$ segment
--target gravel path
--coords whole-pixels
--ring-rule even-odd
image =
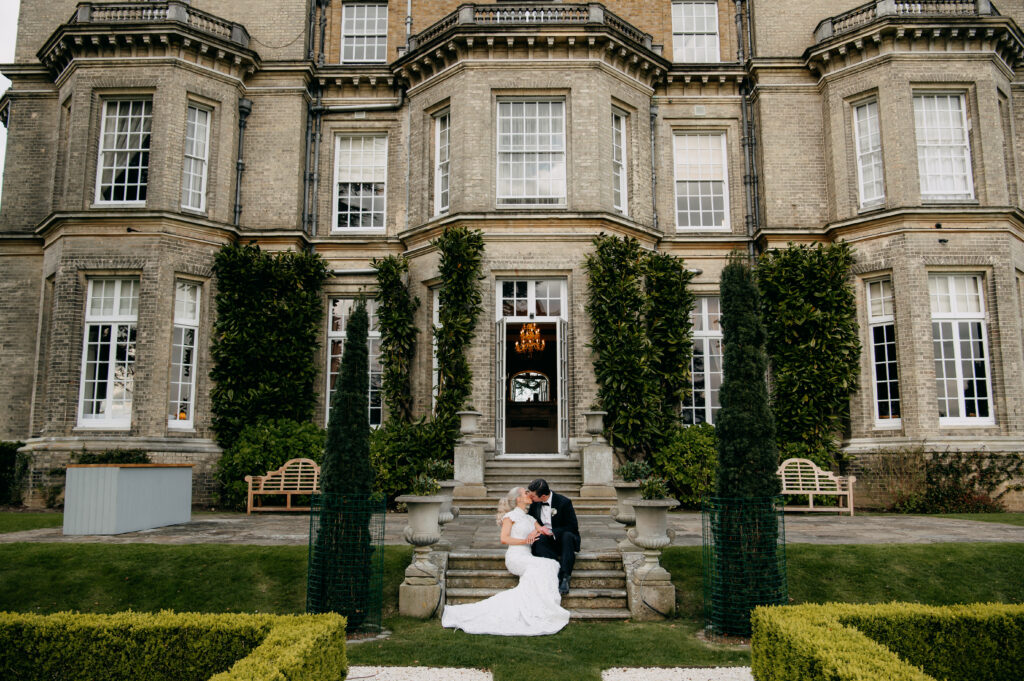
[[[602,671],[602,681],[754,681],[749,667],[722,667],[718,668],[613,668]],[[351,666],[346,681],[493,681],[492,673],[483,670],[459,668],[401,667],[373,667]]]

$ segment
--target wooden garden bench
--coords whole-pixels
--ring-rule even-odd
[[[286,462],[278,469],[261,476],[248,475],[244,478],[248,485],[247,515],[254,511],[309,511],[310,507],[292,507],[292,495],[311,495],[319,492],[319,483],[320,467],[315,461],[305,458],[296,458]],[[283,495],[287,498],[285,506],[274,506],[254,505],[254,498],[258,495]]]
[[[836,512],[843,513],[848,511],[850,516],[854,516],[853,487],[857,476],[839,476],[821,469],[808,459],[798,458],[784,460],[777,470],[782,482],[781,494],[808,495],[808,506],[785,506],[784,511]],[[839,506],[814,506],[814,495],[833,496],[839,497]],[[844,497],[846,501],[845,507],[843,503]]]

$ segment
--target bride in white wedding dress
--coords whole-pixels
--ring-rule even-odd
[[[499,502],[498,521],[501,526],[501,542],[509,546],[505,555],[506,568],[520,578],[518,585],[482,601],[467,604],[446,606],[442,616],[442,627],[461,629],[468,633],[519,636],[547,635],[556,633],[569,622],[570,612],[561,607],[558,589],[558,562],[552,559],[532,556],[531,545],[543,530],[540,524],[525,511],[531,503],[525,488],[518,487],[513,489]]]

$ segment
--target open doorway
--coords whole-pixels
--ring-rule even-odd
[[[506,325],[506,381],[505,400],[506,422],[506,452],[510,454],[558,453],[558,381],[557,350],[556,323],[511,322]],[[535,336],[537,340],[532,350],[524,349],[522,338]]]

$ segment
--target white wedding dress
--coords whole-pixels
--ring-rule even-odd
[[[481,601],[467,604],[445,606],[442,617],[442,627],[461,629],[468,633],[516,636],[529,636],[555,634],[569,622],[570,612],[559,605],[561,598],[557,590],[559,563],[552,559],[532,556],[530,544],[508,546],[505,556],[506,568],[520,578],[518,586]],[[504,516],[513,520],[510,537],[524,540],[535,528],[535,519],[517,507]]]

